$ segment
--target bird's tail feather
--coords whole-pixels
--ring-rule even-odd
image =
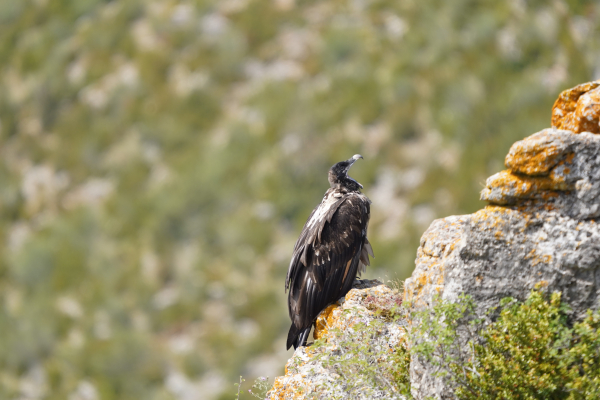
[[[293,345],[295,350],[296,349],[301,346],[305,346],[312,326],[304,329],[299,329],[293,324],[292,324],[288,333],[287,344],[287,350]]]

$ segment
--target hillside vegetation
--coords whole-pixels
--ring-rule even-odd
[[[595,1],[514,1],[223,0],[219,1],[129,0],[8,0],[0,2],[0,349],[0,398],[95,400],[231,399],[238,376],[278,375],[290,353],[283,352],[288,322],[283,283],[293,244],[307,216],[327,188],[327,168],[357,152],[365,157],[351,171],[373,202],[369,237],[377,257],[366,276],[402,279],[411,273],[420,235],[436,216],[472,212],[481,206],[476,199],[486,177],[499,170],[512,142],[548,126],[551,106],[560,90],[600,77],[600,5]]]

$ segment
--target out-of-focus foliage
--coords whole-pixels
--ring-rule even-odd
[[[1,0],[0,6],[0,398],[61,399],[190,399],[233,398],[237,376],[279,375],[288,353],[282,351],[288,324],[283,283],[291,250],[302,224],[327,187],[326,172],[331,164],[358,152],[365,156],[351,171],[373,202],[369,234],[377,257],[367,276],[407,277],[411,270],[419,236],[434,217],[476,210],[478,194],[485,177],[499,170],[510,143],[549,125],[551,104],[560,90],[600,76],[600,7],[596,1],[352,0],[222,0],[218,1],[130,0]]]

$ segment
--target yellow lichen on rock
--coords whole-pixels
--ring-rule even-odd
[[[429,296],[429,291],[436,291],[444,286],[445,282],[445,273],[446,269],[445,262],[450,259],[459,247],[460,240],[465,221],[464,216],[453,216],[436,220],[424,234],[421,239],[421,244],[417,252],[417,258],[416,262],[419,267],[413,273],[411,278],[406,280],[404,286],[404,300],[414,304],[421,303],[421,298]]]
[[[443,271],[443,267],[434,261],[428,265],[428,269],[421,271],[418,273],[413,273],[411,281],[407,286],[405,281],[404,299],[408,302],[416,301],[420,296],[423,288],[435,283],[439,285],[443,285],[443,274],[439,272]],[[421,256],[427,256],[421,253]]]
[[[573,88],[564,91],[560,94],[553,107],[552,112],[552,126],[559,129],[569,130],[575,133],[587,132],[600,133],[600,81],[594,81],[579,85]]]
[[[503,228],[504,225],[506,225],[506,215],[515,211],[512,209],[495,205],[490,205],[479,210],[471,215],[471,222],[476,225],[480,226],[485,229],[494,229]]]
[[[303,391],[303,387],[300,385],[296,386],[291,384],[285,380],[286,376],[275,377],[275,379],[273,387],[270,391],[270,400],[298,400],[304,398]]]
[[[531,176],[516,174],[509,170],[505,170],[498,173],[487,179],[486,183],[486,187],[481,194],[481,199],[494,204],[504,205],[513,203],[519,199],[525,199],[532,198],[534,194],[538,193],[542,191],[568,190],[568,187],[563,176],[557,174],[546,177]]]
[[[334,310],[340,307],[339,303],[335,303],[330,305],[323,310],[319,315],[315,323],[315,327],[313,332],[313,336],[315,340],[322,338],[327,336],[329,328],[334,326],[339,318],[340,317],[334,314]]]
[[[567,147],[556,141],[554,137],[546,130],[522,140],[512,145],[508,154],[505,159],[505,164],[512,172],[532,176],[541,176],[548,175],[549,171],[557,164],[566,151]]]

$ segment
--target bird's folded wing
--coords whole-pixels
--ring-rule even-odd
[[[289,306],[292,319],[308,320],[315,317],[325,306],[338,299],[344,290],[349,290],[357,274],[361,262],[368,266],[368,255],[373,253],[366,239],[366,232],[370,209],[368,199],[351,194],[345,196],[329,219],[322,226],[319,239],[318,235],[313,232],[305,233],[306,230],[315,229],[320,225],[316,223],[309,224],[320,210],[315,209],[298,240],[290,266],[287,283],[291,291]],[[321,215],[328,217],[329,213],[320,212]]]

